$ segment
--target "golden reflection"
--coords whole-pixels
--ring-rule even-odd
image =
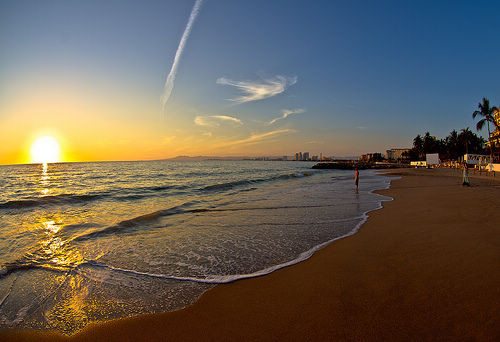
[[[71,247],[66,243],[70,242],[57,234],[62,227],[62,221],[48,220],[42,222],[41,228],[46,237],[40,241],[40,257],[57,269],[66,269],[75,267],[84,261],[84,259],[77,249]]]
[[[47,234],[52,233],[57,233],[60,229],[61,228],[60,225],[56,224],[56,222],[54,221],[46,221],[42,223],[43,227]]]
[[[93,310],[92,302],[88,300],[89,294],[89,288],[88,281],[77,272],[73,272],[77,266],[86,261],[77,248],[71,246],[71,240],[64,236],[63,232],[64,222],[56,215],[51,217],[47,217],[39,221],[38,228],[43,237],[38,244],[39,248],[36,254],[40,261],[45,263],[52,268],[68,272],[58,278],[60,285],[59,289],[61,290],[57,303],[45,313],[45,319],[56,329],[66,333],[71,333],[82,328],[89,322],[88,312]]]
[[[42,196],[46,196],[50,194],[50,189],[48,188],[50,184],[49,183],[50,177],[48,173],[48,164],[46,163],[42,163],[42,171],[40,179],[40,185],[42,189],[40,190],[42,195]]]
[[[71,333],[85,326],[89,321],[88,313],[89,309],[92,305],[88,298],[89,294],[89,288],[85,279],[79,275],[75,274],[76,275],[70,275],[68,281],[66,282],[67,288],[63,295],[63,298],[49,311],[45,314],[46,318],[56,329],[66,333]]]

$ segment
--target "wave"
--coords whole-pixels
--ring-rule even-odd
[[[298,205],[288,206],[254,207],[228,208],[199,208],[187,209],[190,207],[200,202],[197,201],[193,201],[167,209],[157,211],[119,222],[115,225],[109,226],[100,230],[87,233],[73,238],[72,241],[78,242],[110,235],[132,233],[146,228],[146,225],[153,223],[164,217],[175,215],[190,214],[217,212],[230,212],[260,210],[298,209],[299,208],[318,208],[338,206],[340,204],[305,205],[299,206]],[[353,217],[351,218],[335,220],[335,222],[340,222],[359,219],[361,217]],[[351,205],[355,203],[345,203],[342,205]]]
[[[98,200],[110,196],[107,194],[84,194],[80,195],[74,194],[61,194],[57,195],[46,196],[29,199],[13,200],[0,203],[0,209],[16,209],[29,208],[37,206],[60,204],[71,204],[88,202]]]
[[[65,266],[53,264],[48,264],[36,263],[13,263],[5,265],[0,268],[0,279],[12,273],[25,270],[37,269],[41,269],[49,271],[60,272],[67,272],[72,270],[79,266],[73,267],[75,266]]]
[[[268,267],[251,273],[241,274],[219,275],[208,275],[205,277],[178,276],[154,273],[140,271],[111,266],[94,261],[88,261],[78,266],[88,265],[101,268],[105,268],[117,272],[149,277],[181,281],[186,281],[209,284],[225,284],[245,279],[258,277],[266,275],[283,268],[288,267],[309,259],[312,255],[321,249],[334,242],[352,235],[356,234],[368,218],[367,212],[383,208],[382,207],[381,201],[389,201],[393,199],[381,200],[378,207],[364,212],[362,216],[353,218],[354,219],[361,219],[361,221],[347,234],[334,238],[315,246],[307,251],[301,253],[295,258],[289,261],[274,265]]]
[[[188,210],[184,209],[200,202],[198,201],[191,201],[171,208],[157,211],[143,215],[138,216],[131,219],[126,220],[122,221],[115,225],[109,226],[103,229],[85,234],[77,237],[72,240],[75,241],[83,241],[94,238],[117,233],[128,232],[136,230],[141,227],[145,224],[153,222],[157,220],[162,217],[184,213],[189,212]]]
[[[377,202],[377,206],[364,212],[359,216],[342,219],[337,221],[358,220],[360,221],[347,233],[341,236],[335,237],[317,245],[301,253],[291,260],[264,268],[255,272],[240,274],[216,275],[207,275],[203,277],[182,276],[145,272],[137,270],[122,268],[100,263],[94,260],[85,260],[78,264],[68,265],[59,265],[48,262],[46,263],[28,258],[24,258],[16,262],[8,264],[0,269],[0,279],[13,272],[32,269],[42,269],[57,272],[70,272],[75,271],[79,272],[82,267],[91,267],[104,268],[112,271],[140,276],[181,281],[186,281],[210,284],[224,284],[244,279],[257,277],[266,275],[280,269],[297,264],[308,259],[317,251],[336,241],[357,233],[363,224],[367,221],[369,212],[383,208],[382,203],[386,201],[393,201],[391,197],[382,196]],[[155,220],[162,216],[183,213],[197,213],[223,211],[295,208],[287,206],[282,207],[254,208],[238,208],[228,209],[202,208],[186,209],[198,202],[188,202],[188,203],[168,209],[144,215],[128,220],[123,221],[116,225],[108,227],[102,230],[82,235],[73,240],[84,240],[103,235],[116,233],[144,222]],[[385,184],[385,188],[389,188],[391,180]]]
[[[208,275],[205,277],[201,277],[179,276],[146,272],[116,267],[100,263],[96,261],[87,261],[79,266],[89,265],[96,267],[108,269],[112,271],[148,277],[173,280],[182,281],[186,281],[209,284],[225,284],[245,279],[258,277],[266,275],[283,268],[288,267],[309,259],[313,254],[336,241],[356,234],[369,217],[367,213],[383,208],[382,202],[387,201],[393,201],[391,197],[380,199],[378,207],[365,211],[360,217],[349,218],[352,219],[361,219],[351,231],[346,234],[331,239],[315,246],[308,250],[301,253],[295,258],[286,262],[274,265],[268,267],[251,273],[241,274],[219,275]],[[196,210],[197,212],[204,211],[214,211],[212,210]],[[391,187],[389,182],[386,188]]]
[[[148,186],[116,189],[104,192],[84,194],[62,194],[27,198],[23,199],[9,200],[0,204],[0,209],[20,209],[51,205],[79,204],[102,200],[103,199],[110,199],[122,202],[140,200],[145,198],[157,196],[163,193],[167,192],[170,197],[184,193],[192,187],[185,185],[162,184]],[[239,187],[245,188],[246,186],[266,182],[310,176],[314,172],[296,172],[288,174],[271,176],[267,178],[253,178],[219,183],[208,185],[198,189],[198,191],[223,191]],[[96,178],[102,176],[92,176]]]
[[[198,190],[205,191],[212,191],[232,189],[233,188],[244,185],[250,185],[259,183],[286,179],[299,178],[313,175],[313,172],[297,172],[288,174],[273,176],[266,178],[247,179],[227,182],[214,184],[203,187]]]
[[[31,208],[39,206],[53,205],[76,204],[86,203],[96,201],[107,198],[111,198],[118,201],[125,201],[138,200],[149,197],[156,196],[156,193],[171,189],[180,190],[184,190],[188,188],[187,186],[175,186],[160,185],[156,186],[152,186],[132,189],[121,189],[117,191],[110,191],[106,193],[84,194],[60,194],[16,200],[12,200],[0,203],[0,209],[16,209]],[[122,193],[127,193],[125,194],[119,195]]]

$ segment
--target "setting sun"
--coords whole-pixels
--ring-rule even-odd
[[[37,139],[33,144],[31,148],[31,162],[36,163],[51,163],[60,161],[60,149],[59,145],[57,141],[54,137],[50,136],[44,136]]]

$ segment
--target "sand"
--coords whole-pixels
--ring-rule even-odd
[[[390,189],[379,192],[394,197],[394,201],[384,203],[384,209],[371,212],[367,222],[356,235],[337,241],[317,253],[307,261],[275,272],[269,275],[218,286],[207,292],[193,305],[180,311],[141,316],[90,325],[70,339],[80,341],[129,341],[154,340],[189,341],[260,340],[401,341],[500,341],[500,185],[499,178],[471,176],[472,187],[461,187],[460,172],[453,170],[423,170],[403,169],[396,172],[404,177],[393,182]],[[7,331],[0,335],[0,340],[65,340],[68,338],[54,333]]]

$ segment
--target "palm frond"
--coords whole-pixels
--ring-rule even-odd
[[[476,127],[476,128],[478,131],[482,130],[482,129],[484,126],[487,120],[485,119],[481,119],[481,120],[477,122]]]

